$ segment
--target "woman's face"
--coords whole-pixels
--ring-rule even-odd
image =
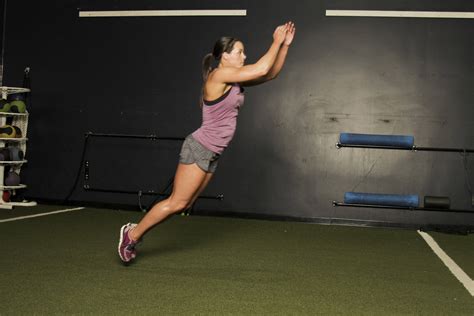
[[[234,44],[232,51],[229,53],[225,53],[227,54],[227,58],[226,59],[229,65],[235,67],[239,68],[243,66],[246,58],[246,56],[244,52],[244,46],[242,42],[238,41]]]

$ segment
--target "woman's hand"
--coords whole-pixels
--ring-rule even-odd
[[[278,44],[282,44],[285,40],[287,32],[288,26],[286,23],[285,25],[281,25],[276,28],[274,32],[273,37],[274,41],[278,43]]]
[[[285,38],[283,44],[288,46],[291,45],[292,41],[293,41],[296,30],[296,28],[293,22],[287,22],[285,25],[287,26],[287,30]]]

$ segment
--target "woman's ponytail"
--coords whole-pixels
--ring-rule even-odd
[[[202,73],[203,81],[206,82],[209,74],[212,69],[212,62],[214,58],[213,54],[212,53],[208,53],[203,59],[202,64]]]
[[[212,69],[212,62],[215,61],[220,62],[221,57],[224,52],[229,53],[231,52],[235,43],[240,40],[233,37],[222,37],[214,44],[213,52],[208,54],[203,58],[202,65],[202,71],[203,81],[206,82],[210,73]]]
[[[201,97],[200,102],[200,106],[202,107],[203,98],[204,94],[204,86],[212,69],[213,62],[219,63],[224,52],[229,53],[231,52],[235,43],[240,40],[233,37],[221,37],[215,44],[212,53],[208,53],[202,60],[202,70],[203,84]]]

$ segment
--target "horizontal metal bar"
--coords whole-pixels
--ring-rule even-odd
[[[86,132],[85,135],[87,137],[94,137],[115,138],[128,138],[141,139],[162,140],[172,140],[181,141],[185,139],[184,137],[159,137],[156,135],[143,135],[123,134],[101,133]]]
[[[392,17],[399,18],[451,18],[466,19],[470,19],[474,18],[474,12],[465,12],[431,11],[402,11],[380,10],[326,10],[326,16],[351,17]]]
[[[381,146],[369,145],[360,145],[346,144],[342,144],[338,142],[336,145],[337,148],[341,148],[345,147],[350,148],[354,148],[377,149],[399,150],[422,151],[444,152],[473,153],[474,153],[474,149],[466,148],[452,148],[430,147],[423,147],[413,146],[412,148],[402,147]]]
[[[336,147],[339,148],[347,147],[348,148],[358,148],[375,149],[379,149],[398,150],[413,150],[413,148],[401,147],[384,146],[364,145],[358,145],[346,144],[342,144],[338,142],[337,144],[336,142]]]
[[[455,152],[464,153],[462,152],[470,153],[474,153],[474,149],[470,149],[466,148],[465,149],[461,148],[448,148],[430,147],[419,147],[415,146],[414,149],[414,150],[419,151],[428,151],[447,152]]]
[[[389,206],[380,205],[360,204],[354,204],[344,203],[333,201],[333,206],[352,207],[366,208],[385,209],[396,209],[400,210],[421,211],[443,212],[468,213],[474,214],[474,210],[451,209],[439,209],[433,208],[417,207],[413,207]]]
[[[182,16],[247,16],[247,10],[123,10],[121,11],[117,10],[115,11],[79,11],[79,17],[145,17]]]
[[[171,195],[172,194],[162,193],[156,192],[152,190],[150,191],[144,191],[122,190],[113,189],[95,188],[91,187],[88,185],[84,185],[84,189],[87,191],[102,192],[109,193],[130,194],[138,195],[140,194],[144,195],[159,196],[164,196],[166,197]],[[220,194],[216,196],[200,196],[197,198],[204,199],[214,199],[221,200],[225,199],[223,194]]]

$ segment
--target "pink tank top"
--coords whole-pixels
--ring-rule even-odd
[[[216,100],[212,101],[207,101],[203,100],[202,111],[202,123],[201,127],[191,134],[193,137],[206,148],[216,153],[221,154],[231,141],[235,132],[237,123],[237,118],[240,106],[242,106],[244,102],[244,97],[243,88],[241,88],[239,84],[234,83],[231,88],[222,96]]]

